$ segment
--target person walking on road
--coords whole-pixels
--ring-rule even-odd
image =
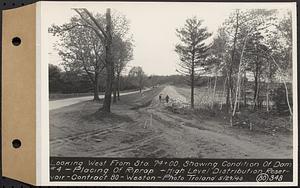
[[[169,96],[167,94],[165,98],[167,103],[169,102]]]
[[[160,94],[159,96],[159,100],[161,103],[162,95],[163,94]]]

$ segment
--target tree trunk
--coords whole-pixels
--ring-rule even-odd
[[[107,22],[106,29],[106,36],[107,34],[106,40],[106,44],[105,49],[106,55],[105,59],[106,65],[106,72],[107,74],[106,81],[105,96],[103,104],[102,111],[110,113],[111,111],[110,109],[111,105],[111,101],[112,87],[114,76],[114,65],[112,59],[112,43],[111,24],[111,18],[110,9],[107,9],[106,14],[106,24]]]
[[[233,90],[232,85],[232,79],[233,65],[234,59],[236,48],[237,35],[239,26],[239,10],[237,10],[236,19],[236,26],[235,31],[233,44],[233,48],[231,54],[231,60],[229,69],[228,82],[227,94],[226,101],[226,106],[228,114],[230,112],[231,114],[232,105],[231,105],[229,106],[230,101],[232,101],[232,97],[230,100],[230,95],[231,97]],[[232,104],[232,102],[230,103]]]
[[[232,99],[232,94],[231,89],[229,94],[230,96],[229,95],[230,103],[230,108],[231,106],[230,111],[232,107],[232,102],[233,104]],[[230,125],[233,126],[233,117],[231,111],[229,117],[230,115]]]
[[[139,92],[141,93],[142,92],[143,84],[143,80],[142,75],[137,76],[139,77]]]
[[[242,86],[242,84],[240,84],[240,86],[238,87],[240,87],[238,91],[237,104],[236,109],[239,110],[240,108],[241,92],[242,88],[241,90]]]
[[[119,102],[120,100],[120,74],[118,74],[117,77],[117,98]]]
[[[194,109],[194,62],[192,62],[192,67],[191,82],[191,108]]]
[[[261,88],[260,84],[261,86],[260,78],[260,74],[258,77],[258,87],[256,97],[256,102],[259,109],[261,107],[260,102],[260,86]]]
[[[254,107],[252,108],[255,108],[256,104],[256,99],[257,89],[258,83],[256,73],[254,76],[254,86],[253,93],[254,91],[253,100]]]
[[[258,60],[258,56],[256,62],[255,67],[256,65],[254,76],[255,77],[254,84],[254,95],[253,99],[254,105],[253,109],[255,109],[257,106],[257,101],[258,85],[259,69]]]
[[[232,117],[235,116],[237,105],[238,100],[239,100],[241,84],[241,74],[243,67],[243,60],[244,50],[247,42],[247,38],[249,33],[247,33],[247,34],[244,41],[243,45],[240,59],[238,72],[237,77],[236,91],[235,96],[235,101],[233,110],[232,115]]]
[[[212,87],[212,79],[213,78],[209,77],[209,91],[211,91]]]
[[[217,75],[215,75],[215,79],[213,91],[213,95],[211,108],[213,109],[214,104],[215,100],[216,89],[217,81]]]
[[[268,113],[269,111],[269,83],[267,83],[267,87],[266,96],[266,109]]]
[[[270,88],[271,72],[270,63],[268,60],[268,74],[267,78],[268,78],[267,82],[266,95],[266,111],[269,112],[270,110],[269,104],[270,106],[269,101],[269,93],[270,91],[269,92]]]
[[[94,96],[93,100],[95,101],[99,101],[100,100],[99,95],[99,77],[98,73],[95,73],[94,82],[95,80],[94,85]]]
[[[207,91],[210,92],[210,77],[208,77],[207,82]]]
[[[246,72],[244,72],[244,82],[243,86],[244,84],[244,88],[243,92],[244,96],[243,95],[244,99],[244,107],[247,107],[247,82],[246,78],[247,80],[246,76]]]
[[[289,95],[287,85],[285,81],[284,82],[284,83],[286,94],[287,106],[288,104],[290,114],[292,118],[293,114],[292,110],[289,100]]]
[[[114,78],[113,85],[113,103],[116,103],[117,101],[117,83],[115,79]]]
[[[113,103],[116,103],[117,101],[117,93],[115,88],[113,91]]]
[[[228,79],[227,85],[226,96],[226,110],[229,114],[230,110],[230,97],[231,85],[230,81],[231,83],[231,73],[229,70]]]
[[[224,88],[222,93],[222,97],[226,96],[225,95],[226,87],[228,77],[227,76],[224,82]],[[223,104],[223,100],[222,98],[220,106],[220,110],[222,110]]]

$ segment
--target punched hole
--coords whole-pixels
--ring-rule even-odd
[[[19,46],[21,43],[21,39],[18,37],[14,37],[12,40],[13,45],[15,46]]]
[[[12,146],[15,148],[17,148],[21,147],[21,141],[18,139],[14,139],[12,142]]]

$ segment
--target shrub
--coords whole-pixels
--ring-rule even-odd
[[[289,109],[286,97],[286,92],[285,87],[282,83],[282,85],[275,89],[271,95],[272,99],[273,100],[275,104],[275,108],[277,112],[281,115],[289,115]],[[291,85],[288,85],[288,91],[289,95],[288,96],[291,107],[291,109],[293,105],[292,94],[292,89]]]

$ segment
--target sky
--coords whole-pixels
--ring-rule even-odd
[[[187,18],[191,18],[195,16],[200,19],[204,20],[203,25],[207,27],[208,31],[214,34],[224,21],[234,9],[241,8],[273,8],[284,9],[291,8],[292,3],[210,3],[196,2],[198,3],[176,2],[169,3],[163,2],[130,2],[52,2],[43,2],[44,10],[42,18],[43,25],[48,26],[55,24],[59,25],[68,22],[70,18],[77,13],[71,8],[85,8],[94,13],[105,13],[106,8],[110,8],[126,16],[130,23],[130,32],[133,36],[134,42],[133,60],[128,63],[127,71],[134,66],[141,66],[147,75],[168,75],[177,74],[176,70],[179,59],[174,49],[179,40],[175,32],[176,28],[183,27]],[[58,39],[51,34],[47,34],[49,45],[48,53],[49,55],[49,63],[58,65],[61,60],[56,50],[53,49],[53,45]]]

